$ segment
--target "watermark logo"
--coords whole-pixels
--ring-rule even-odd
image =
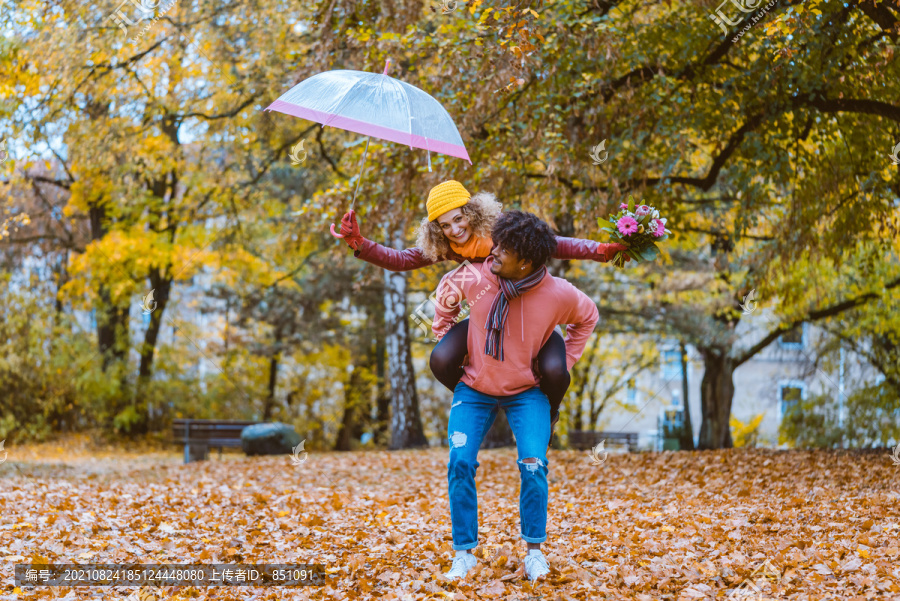
[[[889,155],[893,164],[900,165],[900,157],[897,156],[900,154],[900,143],[898,143],[893,149],[892,155]]]
[[[171,2],[160,10],[158,14],[149,24],[145,26],[139,34],[132,39],[132,45],[136,46],[138,42],[153,25],[177,3],[177,0],[172,0]],[[142,3],[147,4],[147,0],[141,0]],[[159,4],[159,0],[157,0],[157,4],[152,6],[154,7]]]
[[[773,591],[774,586],[781,578],[780,572],[772,566],[767,559],[756,570],[736,588],[724,598],[729,601],[775,601],[776,597],[770,596]]]
[[[603,464],[606,460],[608,456],[608,452],[604,451],[605,439],[591,449],[591,461],[592,465],[599,465]]]
[[[0,441],[0,450],[3,454],[2,458],[0,458],[0,464],[1,464],[6,461],[8,453],[4,449],[4,447],[5,439],[2,441]],[[897,446],[900,447],[900,445]]]
[[[443,0],[442,4],[441,9],[442,14],[448,14],[453,11],[456,10],[458,3],[456,0]]]
[[[157,308],[157,304],[153,298],[154,292],[154,288],[142,299],[142,303],[141,307],[144,314],[150,314]]]
[[[304,450],[305,438],[300,444],[293,448],[293,454],[291,458],[291,461],[294,466],[300,466],[306,461],[308,457],[308,453]],[[302,451],[302,458],[299,456]]]
[[[733,27],[738,25],[743,21],[747,14],[751,13],[762,5],[763,0],[724,0],[715,11],[715,14],[710,14],[709,17],[722,28],[723,31],[727,36],[730,32],[729,27]],[[768,6],[766,11],[755,17],[754,22],[763,16],[776,0],[773,0]],[[726,11],[737,18],[733,21],[726,16]],[[740,12],[736,13],[733,7],[722,8],[731,3]]]
[[[752,313],[757,307],[757,303],[753,302],[756,300],[755,289],[752,289],[749,294],[744,297],[743,302],[739,304],[743,308],[743,313],[748,315]]]
[[[482,283],[482,275],[479,268],[465,260],[461,265],[443,277],[436,290],[424,301],[414,309],[410,316],[424,332],[427,338],[432,329],[433,319],[424,311],[429,304],[442,311],[451,312],[458,308],[457,320],[466,318],[472,306],[483,297],[485,293],[493,287],[489,281],[485,281],[484,287],[476,294],[470,294],[467,300],[468,307],[461,305],[464,296],[463,287],[471,282],[474,287]]]
[[[891,458],[892,462],[896,465],[900,465],[900,443],[894,448]],[[2,449],[2,442],[0,442],[0,449]]]
[[[449,311],[460,305],[464,295],[463,286],[470,282],[477,286],[481,281],[482,277],[480,272],[466,260],[462,265],[446,277],[442,279],[436,291],[435,303],[444,310]]]
[[[605,150],[606,140],[605,138],[601,143],[593,147],[590,153],[594,165],[599,165],[606,161],[608,157],[608,151]],[[600,158],[600,155],[601,151],[604,157]]]
[[[291,163],[293,166],[297,166],[304,162],[307,157],[307,152],[303,146],[305,140],[301,140],[298,144],[291,148],[290,159],[291,157]],[[301,159],[300,153],[302,153],[302,157]]]
[[[149,17],[152,13],[153,9],[158,6],[161,0],[157,0],[154,5],[151,0],[124,0],[107,19],[112,20],[127,34],[128,26],[134,25],[138,22]],[[126,16],[124,7],[129,3],[135,6],[141,14],[136,21],[132,21]]]

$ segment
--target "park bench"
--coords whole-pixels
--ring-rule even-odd
[[[175,419],[172,426],[173,430],[173,444],[184,444],[184,463],[208,459],[209,448],[218,448],[220,459],[223,447],[241,447],[241,432],[245,427],[259,423],[255,421],[240,421],[193,419]]]
[[[575,430],[569,433],[569,440],[570,446],[576,449],[587,449],[592,448],[601,442],[605,440],[605,447],[610,444],[626,445],[629,452],[636,452],[638,444],[638,433],[634,432],[609,432],[595,431]]]

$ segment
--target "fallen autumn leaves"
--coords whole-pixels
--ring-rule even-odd
[[[481,451],[478,478],[481,541],[478,565],[461,585],[443,582],[452,555],[446,482],[447,448],[424,451],[333,453],[310,452],[308,460],[294,467],[289,456],[248,458],[234,454],[184,466],[174,455],[119,455],[118,462],[100,470],[93,463],[57,465],[10,461],[0,466],[2,599],[123,599],[135,590],[123,587],[13,588],[14,563],[156,563],[321,563],[337,578],[333,586],[298,588],[226,587],[167,587],[170,599],[619,599],[721,599],[758,589],[775,599],[900,599],[900,470],[885,453],[738,451],[612,455],[600,466],[591,465],[587,452],[549,451],[550,499],[547,542],[543,547],[553,571],[533,588],[521,577],[525,546],[518,534],[518,472],[513,449]]]

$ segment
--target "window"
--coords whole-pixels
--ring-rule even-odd
[[[663,368],[663,372],[662,376],[667,380],[675,378],[682,378],[683,376],[681,362],[681,355],[680,350],[676,349],[662,351]]]
[[[637,391],[634,379],[630,379],[626,391],[626,403],[633,406],[637,404]]]
[[[806,323],[800,324],[802,325],[782,334],[779,338],[779,344],[782,348],[791,349],[803,349],[806,345]]]
[[[779,385],[779,398],[780,414],[782,418],[789,412],[800,406],[800,401],[805,400],[806,396],[806,385],[802,382],[784,382]]]

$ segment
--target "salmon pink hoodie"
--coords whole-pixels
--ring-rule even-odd
[[[534,288],[509,302],[509,310],[503,333],[504,362],[484,353],[486,334],[485,326],[494,299],[500,292],[498,276],[490,272],[494,257],[489,256],[484,262],[475,264],[465,263],[443,277],[437,289],[435,318],[431,329],[439,340],[452,325],[459,312],[461,299],[467,299],[470,306],[468,337],[469,360],[461,381],[477,391],[493,396],[507,396],[520,393],[539,384],[533,365],[540,350],[547,341],[558,324],[569,324],[565,341],[567,367],[570,371],[584,351],[587,341],[599,318],[598,309],[592,300],[566,280],[547,274]]]

